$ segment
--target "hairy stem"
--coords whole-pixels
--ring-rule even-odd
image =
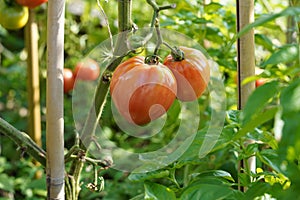
[[[12,139],[17,145],[21,147],[21,149],[25,151],[44,166],[46,166],[46,152],[40,147],[25,133],[18,130],[10,124],[4,120],[5,119],[0,118],[0,133]]]

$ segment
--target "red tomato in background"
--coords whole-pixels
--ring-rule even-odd
[[[177,98],[182,101],[192,101],[198,99],[205,90],[208,84],[210,77],[210,69],[208,61],[201,51],[192,48],[184,47],[178,47],[184,54],[184,60],[176,60],[172,55],[168,55],[165,59],[163,64],[170,68],[176,78],[177,84]]]
[[[83,61],[76,64],[74,71],[74,73],[75,77],[81,80],[84,80],[91,81],[95,80],[99,77],[100,73],[100,68],[98,64],[95,60],[89,59],[87,59]]]
[[[110,86],[110,90],[113,102],[114,102],[118,111],[128,122],[140,125],[146,124],[160,117],[169,109],[176,97],[177,84],[175,78],[170,70],[165,66],[160,63],[156,64],[144,64],[144,57],[140,56],[136,56],[129,59],[118,66],[113,74]]]
[[[67,93],[71,91],[74,87],[75,80],[72,70],[67,68],[64,68],[63,72],[64,88],[64,93]]]
[[[49,0],[16,0],[18,4],[19,4],[23,6],[29,7],[30,8],[34,8],[48,1]]]
[[[261,78],[259,80],[258,78],[255,82],[255,84],[256,88],[266,83],[266,80]]]

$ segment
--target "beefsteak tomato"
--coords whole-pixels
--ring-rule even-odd
[[[26,7],[24,7],[14,3],[8,3],[3,0],[1,0],[0,3],[0,24],[5,28],[11,30],[16,30],[21,28],[25,26],[28,20],[29,16],[28,8]]]
[[[146,64],[143,56],[135,56],[120,64],[116,69],[112,77],[110,87],[110,91],[114,104],[121,115],[129,122],[133,124],[142,125],[146,124],[160,117],[169,109],[176,97],[177,84],[174,76],[168,68],[160,63],[152,64]]]
[[[185,47],[179,47],[179,50],[183,52],[183,57],[178,59],[173,53],[169,55],[165,58],[164,63],[173,73],[176,78],[177,84],[177,98],[182,101],[192,101],[197,99],[205,90],[208,84],[210,77],[210,69],[208,61],[202,52],[196,49]]]

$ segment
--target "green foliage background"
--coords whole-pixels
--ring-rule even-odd
[[[221,136],[210,154],[199,160],[198,149],[203,140],[202,134],[205,130],[205,121],[201,124],[195,140],[186,153],[176,162],[160,170],[144,174],[128,174],[111,169],[101,170],[99,176],[104,176],[105,190],[93,193],[84,186],[93,181],[94,176],[90,166],[86,166],[82,175],[83,188],[80,199],[136,199],[264,199],[268,198],[281,199],[299,198],[300,169],[299,165],[300,145],[300,129],[299,124],[300,114],[300,88],[299,75],[300,71],[299,36],[300,6],[298,1],[277,1],[255,0],[255,15],[256,21],[251,27],[255,27],[256,57],[256,66],[264,70],[259,76],[251,77],[246,81],[252,81],[264,77],[269,83],[257,88],[250,98],[244,110],[236,111],[236,89],[236,20],[235,1],[215,0],[208,3],[201,0],[157,0],[157,4],[177,3],[176,9],[161,12],[161,27],[179,32],[192,38],[204,47],[212,59],[217,62],[222,73],[227,97],[226,119]],[[27,131],[26,52],[24,48],[24,30],[8,31],[0,26],[0,116],[22,131]],[[75,65],[91,50],[100,43],[108,38],[108,32],[104,17],[101,15],[96,1],[89,0],[83,1],[68,0],[66,9],[65,38],[65,67],[74,69]],[[31,158],[26,155],[20,159],[21,151],[16,152],[17,146],[8,139],[1,135],[0,146],[0,199],[8,199],[13,195],[15,199],[44,199],[46,194],[44,179],[34,179],[36,173],[44,169],[32,165]],[[173,125],[165,128],[161,138],[154,138],[144,141],[122,134],[111,118],[111,111],[107,107],[101,120],[111,140],[121,147],[127,149],[149,143],[142,151],[147,151],[167,144],[178,125],[178,108],[175,104],[169,112],[168,124]],[[42,123],[43,130],[45,130],[46,31],[46,4],[36,9],[39,32],[39,51],[41,87]],[[152,15],[151,7],[144,1],[133,1],[133,22],[141,28],[149,26]],[[74,141],[74,125],[72,111],[72,94],[65,94],[65,140],[66,148],[70,148]],[[117,34],[117,0],[109,0],[108,2],[100,1],[107,16],[113,34]],[[254,155],[257,157],[257,173],[252,173],[246,168],[241,173],[238,169],[238,163]],[[210,119],[210,111],[207,94],[199,99],[199,108],[201,112],[201,119]],[[256,142],[245,147],[244,142],[249,138]],[[248,187],[246,192],[239,191],[238,186]],[[295,23],[290,27],[287,22],[293,19]],[[276,139],[281,135],[281,140]]]

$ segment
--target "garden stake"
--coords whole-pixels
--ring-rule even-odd
[[[255,82],[252,82],[242,85],[243,80],[248,77],[255,75],[255,63],[254,40],[254,30],[252,29],[247,33],[245,34],[237,40],[237,62],[238,82],[237,80],[238,86],[238,109],[242,110],[247,101],[248,98],[255,88]],[[237,13],[237,33],[244,27],[254,21],[254,0],[236,0],[237,7],[236,5]],[[249,169],[251,172],[255,173],[256,168],[256,164],[255,157],[251,157],[247,160],[241,160],[239,168],[241,174],[241,168],[245,169]],[[240,190],[245,190],[245,188],[241,188],[239,183]],[[248,144],[254,142],[249,140]]]
[[[64,56],[64,27],[65,5],[65,0],[51,0],[48,4],[47,36],[47,74],[46,105],[47,109],[46,130],[46,138],[47,160],[46,170],[47,176],[47,199],[65,200],[64,185],[64,176],[65,172],[64,163],[64,121],[63,110],[64,106],[63,99],[63,78]]]

